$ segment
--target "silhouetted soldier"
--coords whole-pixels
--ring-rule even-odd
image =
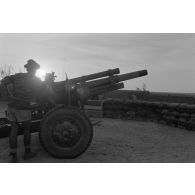
[[[38,96],[43,88],[43,83],[39,78],[35,76],[36,72],[40,67],[40,65],[33,60],[31,59],[32,60],[28,60],[26,65],[23,66],[27,69],[27,73],[18,73],[14,75],[8,76],[3,79],[2,82],[7,88],[7,89],[9,96],[8,104],[7,117],[11,124],[10,139],[9,138],[10,148],[11,162],[17,162],[17,139],[18,127],[18,123],[23,123],[25,129],[24,134],[24,144],[25,148],[24,157],[25,160],[29,159],[35,156],[35,153],[31,151],[31,136],[30,132],[31,120],[31,101],[34,97]]]

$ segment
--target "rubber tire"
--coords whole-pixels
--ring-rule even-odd
[[[48,112],[43,119],[41,125],[40,133],[39,134],[40,142],[43,147],[48,153],[57,158],[61,158],[68,159],[75,158],[85,152],[90,145],[92,141],[93,135],[93,127],[90,121],[86,116],[80,109],[70,106],[60,106]],[[66,116],[77,121],[77,125],[79,122],[79,126],[81,129],[81,137],[78,143],[74,146],[70,148],[64,148],[59,146],[52,141],[51,132],[51,128],[54,123],[55,125],[55,121],[60,119],[66,117]]]

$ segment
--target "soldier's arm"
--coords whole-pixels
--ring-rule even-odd
[[[10,76],[6,76],[1,82],[1,84],[5,86],[9,95],[9,96],[13,97],[13,77],[15,76],[12,75]]]
[[[7,76],[1,80],[1,83],[6,86],[10,84],[13,84],[13,75],[9,76]]]
[[[13,97],[13,84],[8,84],[7,86],[7,90],[10,97]]]

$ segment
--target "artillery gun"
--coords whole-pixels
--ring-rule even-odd
[[[84,105],[86,104],[87,100],[91,99],[94,95],[98,95],[112,91],[124,88],[124,81],[140,77],[147,75],[147,70],[143,70],[124,74],[119,74],[120,70],[117,68],[97,73],[79,77],[57,82],[54,81],[54,74],[47,75],[46,83],[47,87],[51,89],[55,98],[57,105],[58,106],[52,107],[44,103],[43,103],[36,107],[32,112],[32,116],[35,121],[39,121],[40,125],[40,129],[39,133],[40,141],[45,150],[55,157],[60,158],[74,158],[78,156],[84,152],[88,148],[91,143],[93,136],[93,127],[90,121],[84,112]]]

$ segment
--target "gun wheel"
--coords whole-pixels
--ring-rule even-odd
[[[85,152],[91,143],[93,135],[93,129],[91,123],[85,115],[85,114],[78,109],[70,106],[63,106],[50,111],[43,119],[40,132],[40,141],[45,150],[53,156],[59,158],[74,158],[80,155]]]

